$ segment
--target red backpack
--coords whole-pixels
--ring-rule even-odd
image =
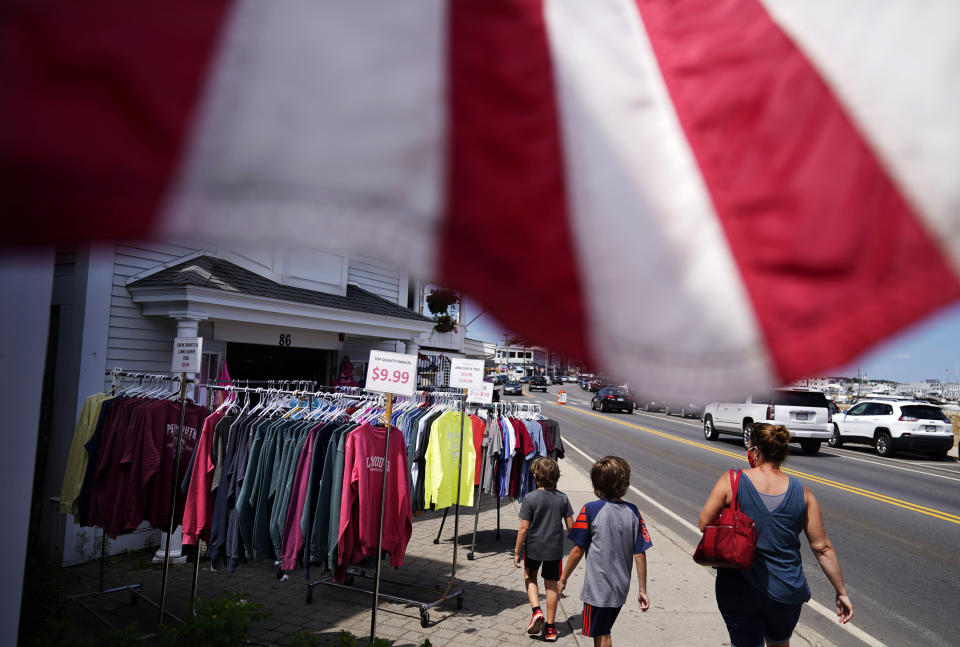
[[[732,490],[732,504],[723,510],[718,519],[705,527],[702,538],[694,553],[693,557],[696,562],[703,565],[721,568],[732,568],[746,570],[752,569],[758,537],[758,533],[755,522],[739,509],[738,488],[742,471],[730,469],[729,474]]]

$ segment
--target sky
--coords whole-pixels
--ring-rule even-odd
[[[837,376],[856,377],[858,368],[870,379],[885,379],[900,382],[915,382],[935,378],[945,382],[960,382],[960,303],[933,314],[897,335],[878,345],[847,365],[824,371],[823,376]],[[489,313],[484,313],[469,325],[467,334],[470,338],[503,343],[505,331]],[[463,308],[468,322],[481,312],[480,305],[467,300]]]

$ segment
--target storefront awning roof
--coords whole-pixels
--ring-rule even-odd
[[[128,284],[130,288],[154,288],[192,286],[239,294],[243,294],[375,315],[433,323],[429,319],[412,310],[390,301],[352,284],[348,284],[344,296],[280,284],[223,259],[207,256],[200,256],[160,271]]]

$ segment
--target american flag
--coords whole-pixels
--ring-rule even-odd
[[[960,2],[954,0],[838,2],[834,0],[283,0],[168,0],[162,3],[113,0],[7,0],[0,11],[0,199],[6,246],[177,235],[222,241],[233,237],[364,253],[464,292],[485,306],[507,329],[629,382],[640,392],[710,397],[785,383],[844,364],[867,348],[960,297],[960,82]]]

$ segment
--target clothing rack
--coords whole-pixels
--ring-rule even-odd
[[[429,625],[429,609],[435,607],[449,599],[454,598],[458,609],[462,608],[463,589],[449,590],[456,571],[456,544],[454,550],[452,571],[446,590],[440,598],[426,602],[396,595],[379,593],[379,584],[383,582],[436,593],[439,589],[380,577],[380,562],[378,558],[375,576],[371,577],[362,568],[352,567],[347,569],[347,578],[343,584],[336,582],[330,576],[311,581],[310,570],[310,553],[311,537],[309,531],[305,537],[303,555],[304,573],[307,585],[305,600],[306,604],[312,604],[314,587],[321,585],[355,591],[374,596],[372,615],[371,636],[374,632],[377,603],[380,598],[399,603],[417,607],[420,613],[421,625],[425,627]],[[202,385],[209,389],[240,393],[299,397],[322,398],[329,395],[341,399],[369,400],[377,397],[382,402],[383,394],[366,391],[358,387],[333,387],[313,385],[309,390],[291,390],[245,386],[219,385]],[[448,389],[437,389],[429,391],[417,391],[413,397],[439,399],[456,397],[460,402],[461,413],[465,415],[465,392],[454,393]],[[387,395],[386,400],[387,409],[384,417],[388,420],[385,452],[389,450],[393,396]],[[353,586],[354,576],[374,580],[375,591]],[[194,580],[191,599],[195,597],[199,567],[199,558],[194,565]],[[459,515],[460,482],[463,464],[458,466],[457,519]],[[380,531],[382,535],[383,526],[382,517],[385,504],[385,488],[381,495],[381,520]],[[293,384],[297,382],[275,380],[265,382]],[[378,544],[378,556],[382,554],[382,536]],[[278,564],[277,578],[285,577]],[[463,432],[461,423],[460,446],[463,444]],[[384,465],[388,461],[385,454]]]
[[[375,595],[371,631],[371,642],[374,638],[377,598],[381,598],[403,604],[418,607],[422,627],[427,627],[430,621],[429,610],[451,598],[455,598],[457,610],[462,609],[463,603],[463,589],[450,590],[456,573],[457,551],[457,542],[454,541],[451,574],[445,590],[440,598],[427,602],[378,592],[381,581],[427,591],[435,592],[439,589],[410,583],[380,578],[381,547],[378,543],[378,557],[375,576],[371,578],[361,569],[348,567],[348,575],[343,585],[335,582],[331,576],[310,582],[308,577],[306,603],[311,605],[313,598],[313,588],[318,585],[323,585]],[[423,390],[416,392],[416,397],[424,397],[442,399],[453,395],[460,401],[461,425],[459,442],[461,450],[458,462],[458,482],[455,503],[455,516],[458,526],[459,516],[459,504],[461,489],[462,465],[463,427],[465,415],[466,391],[444,387],[432,387],[429,391]],[[375,580],[375,591],[371,592],[366,589],[351,586],[354,576]],[[389,406],[392,401],[392,396],[388,396],[388,408],[386,418],[387,434],[386,443],[388,448],[392,425]],[[381,494],[381,534],[383,509],[385,498],[385,489]],[[309,575],[309,558],[305,557],[306,571]],[[447,508],[444,515],[444,520],[449,509]]]
[[[131,606],[141,600],[161,611],[160,621],[162,625],[164,616],[168,616],[177,622],[181,622],[180,618],[165,609],[163,604],[156,603],[141,592],[142,583],[122,585],[108,589],[104,589],[105,566],[107,557],[107,544],[106,531],[102,529],[98,589],[94,592],[66,596],[65,600],[75,603],[108,627],[115,630],[116,626],[83,601],[86,599],[125,591],[129,592]],[[159,388],[166,382],[181,382],[181,394],[185,391],[186,383],[180,375],[155,374],[140,372],[124,371],[119,367],[105,371],[105,376],[112,377],[111,396],[117,396],[117,389],[123,379],[140,379],[137,388],[143,387],[144,381],[155,382]],[[164,581],[169,567],[169,535],[164,568]],[[156,634],[149,634],[139,637],[143,640],[152,637]],[[171,503],[171,519],[173,515],[173,503]],[[182,415],[181,417],[181,433],[182,431]]]
[[[510,413],[540,415],[542,411],[541,405],[532,403],[510,402],[494,402],[494,403],[475,404],[475,411],[481,408],[491,410],[494,417],[502,413]],[[480,510],[480,498],[482,494],[482,484],[477,491],[477,498],[474,504],[474,524],[470,551],[467,554],[467,559],[472,561],[475,557],[477,538],[478,522]],[[501,536],[500,511],[501,496],[495,494],[497,517],[495,539],[500,542]],[[481,458],[481,474],[485,471],[487,452],[483,451]],[[438,538],[434,543],[439,540],[439,531]],[[441,532],[443,526],[441,522]]]

